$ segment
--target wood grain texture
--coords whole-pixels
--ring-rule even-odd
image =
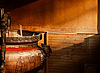
[[[98,11],[97,13],[98,6],[97,8],[98,3],[97,0],[70,0],[72,1],[68,0],[39,0],[39,1],[32,3],[29,4],[13,10],[9,12],[11,12],[12,27],[11,25],[12,30],[13,29],[19,29],[19,24],[23,25],[23,29],[25,30],[38,31],[53,31],[58,32],[56,31],[63,32],[75,33],[80,32],[88,32],[97,33],[97,15]]]
[[[91,37],[88,33],[88,35],[84,34],[69,34],[55,33],[57,34],[53,33],[49,33],[48,36],[49,40],[48,38],[48,43],[52,49],[53,53],[50,57],[48,61],[48,73],[80,73],[84,72],[84,64],[95,64],[93,63],[99,64],[100,59],[96,56],[100,55],[99,52],[100,52],[99,47],[100,49],[100,44],[99,46],[100,40],[99,42],[100,35],[91,35]]]

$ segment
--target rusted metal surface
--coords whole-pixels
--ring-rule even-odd
[[[6,19],[4,17],[4,9],[0,9],[0,13],[1,11],[0,15],[1,13],[0,20],[1,24],[0,22],[1,30],[1,55],[0,53],[1,57],[1,61],[0,68],[0,73],[5,73],[5,66],[4,68],[5,64],[5,55],[6,51],[5,53],[6,45]]]
[[[46,44],[41,44],[46,55],[48,57],[51,55],[49,54],[53,52],[52,51],[50,47],[51,46],[44,45]]]
[[[15,43],[17,44],[18,42],[19,44],[22,43],[35,43],[39,41],[40,39],[41,41],[41,37],[42,35],[43,34],[39,33],[33,36],[20,36],[17,32],[19,30],[16,30],[16,32],[11,31],[7,32],[6,35],[7,35],[6,38],[6,43],[8,44],[12,43],[10,44]],[[9,33],[9,34],[8,35],[8,33]],[[33,34],[34,34],[34,33],[33,32]]]
[[[28,43],[32,42],[36,42],[40,40],[40,35],[42,34],[40,34],[36,36],[29,36],[17,37],[7,37],[7,38],[6,42],[9,43],[26,43],[30,42]]]
[[[4,8],[0,9],[0,15],[1,13],[0,19],[0,23],[1,35],[1,39],[0,37],[1,43],[1,55],[0,53],[1,57],[1,61],[0,68],[0,73],[5,73],[5,66],[4,68],[5,64],[5,60],[6,46],[6,30],[9,26],[10,28],[10,15],[8,14],[4,14],[4,9],[2,9]]]
[[[40,66],[41,64],[41,60],[43,59],[43,55],[42,55],[40,50],[34,49],[33,50],[25,51],[7,51],[5,57],[5,63],[6,61],[5,66],[6,73],[24,73],[32,70]]]

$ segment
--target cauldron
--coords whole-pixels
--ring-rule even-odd
[[[44,58],[43,53],[38,47],[38,42],[41,38],[41,33],[33,32],[23,31],[23,36],[20,36],[19,31],[20,30],[14,30],[12,31],[13,30],[9,31],[9,34],[7,31],[6,36],[7,34],[6,41],[6,47],[5,62],[5,72],[8,73],[24,73],[32,70],[40,66],[41,64],[41,60],[42,62]]]

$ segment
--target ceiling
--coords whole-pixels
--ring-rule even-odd
[[[0,8],[4,8],[6,13],[8,11],[9,11],[14,9],[28,4],[39,0],[0,0]]]

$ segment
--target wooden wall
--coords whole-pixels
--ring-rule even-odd
[[[88,51],[87,46],[86,44],[88,43],[84,42],[84,38],[88,37],[88,35],[84,35],[70,34],[65,34],[59,33],[53,34],[55,33],[49,33],[49,41],[48,41],[50,45],[54,52],[50,58],[49,61],[49,69],[48,67],[49,73],[80,73],[78,72],[82,73],[82,70],[80,69],[84,69],[84,62],[85,64],[88,57]]]
[[[99,52],[99,43],[100,35],[94,35],[98,33],[98,26],[97,22],[98,12],[98,4],[97,0],[40,0],[35,2],[16,9],[15,9],[11,11],[11,21],[12,19],[11,29],[19,29],[19,24],[23,25],[23,30],[36,31],[43,32],[47,32],[48,34],[48,43],[53,51],[53,53],[49,59],[48,62],[48,69],[47,67],[48,73],[84,73],[84,65],[87,64],[95,64],[99,65],[99,56],[100,56],[98,52]],[[40,73],[44,73],[44,70],[42,70],[38,72]],[[40,42],[39,40],[39,46],[41,42],[42,44],[43,42],[43,40],[42,39]]]
[[[82,33],[78,34],[62,33],[54,33],[48,32],[48,45],[50,45],[50,48],[51,46],[53,52],[48,61],[47,73],[84,73],[84,69],[88,69],[86,73],[95,73],[100,72],[99,67],[100,69],[100,44],[99,46],[100,42],[100,35],[98,34],[84,34]],[[89,65],[92,65],[94,68],[91,69],[90,67],[90,72],[88,68],[85,67]],[[40,70],[39,73],[44,73],[44,70]],[[42,41],[43,43],[43,40]]]
[[[100,53],[99,55],[100,50],[98,49],[100,49],[100,45],[99,45],[100,43],[99,38],[100,40],[100,35],[86,34],[70,34],[54,33],[56,34],[52,33],[47,33],[49,34],[48,37],[49,39],[48,40],[49,44],[51,47],[53,51],[53,53],[49,59],[48,64],[48,73],[84,73],[85,64],[90,64],[99,65],[100,57]],[[90,73],[89,71],[88,73]],[[94,71],[93,73],[95,73]]]
[[[19,24],[23,25],[23,29],[26,30],[38,31],[42,31],[59,32],[57,31],[62,32],[73,33],[82,32],[86,32],[97,33],[97,7],[98,3],[97,5],[97,0],[87,0],[89,1],[85,0],[40,0],[29,4],[13,10],[11,11],[9,12],[11,12],[12,22],[12,29],[19,29]]]

